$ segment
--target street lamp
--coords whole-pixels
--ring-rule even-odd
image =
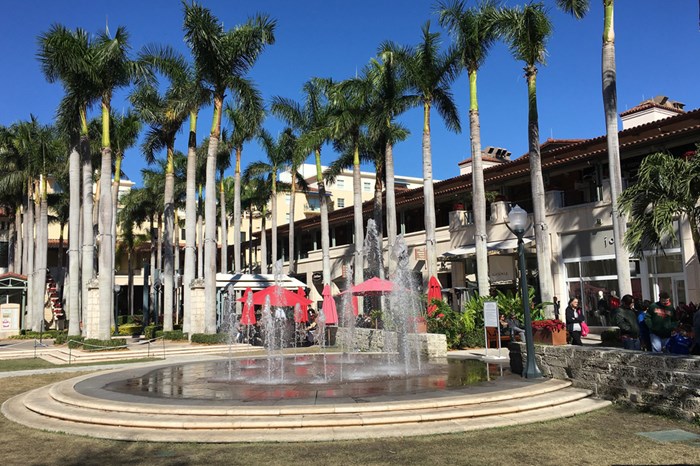
[[[535,355],[530,308],[529,297],[526,280],[526,272],[524,246],[523,238],[524,234],[531,226],[527,224],[527,212],[523,209],[516,205],[509,211],[507,228],[515,234],[518,240],[519,270],[520,268],[520,284],[523,307],[527,357],[526,362],[526,366],[523,374],[525,378],[538,378],[543,376],[536,364]]]
[[[118,322],[118,296],[121,288],[119,284],[115,284],[113,289],[114,291],[114,318],[115,328],[114,335],[119,335]]]

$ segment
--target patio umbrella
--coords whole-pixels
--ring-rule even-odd
[[[442,295],[441,285],[439,281],[435,276],[431,276],[428,283],[428,287],[427,300],[428,304],[427,311],[428,315],[432,315],[438,307],[431,302],[436,299],[441,301]]]
[[[274,307],[293,307],[298,303],[303,306],[307,306],[311,304],[310,300],[282,287],[278,285],[274,285],[266,288],[253,294],[253,304],[258,305],[264,305],[266,297],[269,296],[270,300],[270,305]],[[242,297],[239,301],[243,301]]]
[[[308,323],[308,305],[299,304],[298,309],[295,305],[295,309],[294,318],[296,323]],[[299,286],[296,294],[302,298],[306,299],[305,293],[303,287]]]
[[[353,295],[371,296],[374,295],[384,295],[398,289],[393,282],[376,277],[374,277],[351,288]]]
[[[330,285],[324,285],[323,292],[322,291],[323,300],[322,309],[325,316],[325,324],[338,324],[338,316],[335,301],[332,295]]]
[[[256,319],[253,302],[253,294],[252,290],[249,286],[245,291],[243,297],[240,299],[244,302],[240,323],[243,325],[256,325]]]

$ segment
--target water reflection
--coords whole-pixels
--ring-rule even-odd
[[[149,397],[171,399],[206,400],[270,401],[302,399],[326,399],[375,397],[385,395],[400,396],[418,393],[457,389],[496,379],[504,374],[503,366],[496,364],[487,364],[474,360],[449,360],[443,363],[432,363],[424,366],[422,373],[404,374],[404,368],[388,364],[381,358],[364,355],[354,355],[352,360],[346,360],[348,355],[328,355],[324,365],[320,355],[299,356],[304,364],[285,364],[285,373],[280,380],[268,380],[268,367],[264,359],[246,358],[234,360],[233,376],[230,381],[228,377],[228,361],[202,362],[168,366],[156,369],[143,375],[109,383],[105,388],[111,391]]]

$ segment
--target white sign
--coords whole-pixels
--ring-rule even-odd
[[[19,317],[20,305],[15,303],[0,304],[0,336],[4,337],[17,334],[19,333]]]
[[[484,301],[484,327],[494,327],[498,328],[499,326],[498,309],[497,302],[491,301]]]
[[[512,256],[503,255],[503,256],[496,255],[488,257],[489,279],[491,283],[504,283],[513,282],[515,277],[514,261]]]

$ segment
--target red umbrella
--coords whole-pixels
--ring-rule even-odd
[[[299,312],[297,312],[297,308],[295,306],[295,312],[294,319],[295,317],[295,322],[300,323],[308,323],[308,306],[300,304],[299,308]],[[299,286],[296,294],[302,298],[306,299],[305,291],[303,287]]]
[[[381,295],[389,293],[393,291],[397,288],[391,281],[375,277],[352,287],[352,295]]]
[[[431,276],[428,283],[428,289],[427,298],[428,304],[427,311],[428,315],[432,315],[438,307],[433,304],[431,304],[433,300],[442,300],[442,294],[441,285],[439,281],[435,276]]]
[[[312,304],[311,300],[300,296],[292,291],[288,290],[277,285],[273,285],[266,288],[253,294],[253,304],[258,305],[264,305],[268,295],[270,298],[270,305],[277,307],[293,307],[298,303],[303,306]],[[239,301],[243,301],[242,297]]]
[[[253,295],[252,290],[249,286],[245,291],[243,297],[238,300],[244,303],[243,307],[242,312],[240,323],[244,325],[256,325],[256,319],[253,302]]]
[[[322,292],[323,299],[322,310],[325,316],[325,324],[338,324],[338,317],[336,305],[331,290],[330,285],[325,285]]]

